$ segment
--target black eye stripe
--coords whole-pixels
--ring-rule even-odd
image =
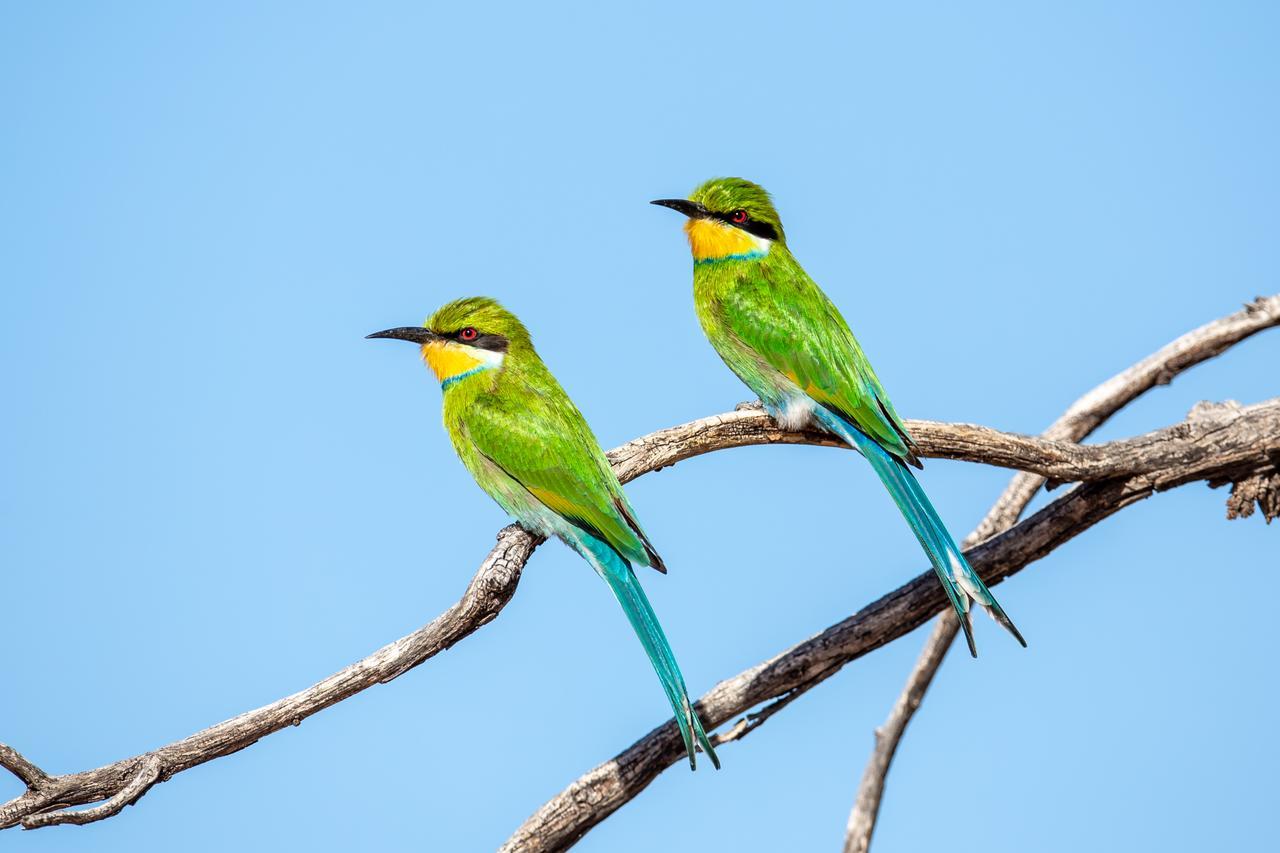
[[[509,340],[502,335],[479,332],[475,338],[464,340],[462,336],[463,332],[473,327],[465,327],[450,333],[444,333],[443,337],[456,341],[466,346],[478,348],[496,352],[506,352],[509,346]]]
[[[735,210],[726,212],[711,212],[713,217],[729,225],[759,237],[771,240],[778,240],[776,229],[770,224],[748,217],[747,222],[739,223],[732,221]]]

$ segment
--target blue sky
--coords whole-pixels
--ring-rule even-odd
[[[1038,432],[1082,391],[1188,329],[1280,287],[1279,15],[1274,4],[898,4],[892,8],[642,3],[622,5],[223,4],[7,4],[0,13],[0,394],[0,547],[5,563],[0,737],[56,773],[87,768],[154,747],[305,686],[425,622],[455,600],[505,520],[457,463],[439,424],[439,391],[408,348],[362,340],[367,331],[416,322],[451,297],[489,293],[515,309],[605,445],[731,407],[747,395],[703,340],[692,311],[689,260],[676,215],[646,205],[720,173],[753,177],[775,192],[794,252],[843,309],[904,415]],[[877,849],[1019,851],[1256,849],[1273,831],[1276,688],[1272,630],[1277,527],[1224,520],[1223,494],[1196,484],[1125,510],[998,590],[1031,645],[1023,652],[986,619],[978,624],[981,659],[950,659],[911,729],[889,781]],[[108,823],[3,835],[5,850],[491,849],[554,792],[664,718],[664,697],[605,587],[558,543],[537,552],[514,601],[495,623],[429,664],[230,757],[181,774]],[[912,537],[867,467],[851,455],[815,448],[748,448],[691,461],[628,487],[672,573],[644,578],[695,693],[830,624],[925,568]],[[836,849],[870,743],[924,637],[921,631],[856,663],[723,754],[721,773],[673,769],[580,844],[582,851]],[[1099,434],[1113,439],[1178,421],[1197,400],[1273,397],[1280,333],[1269,333],[1141,399]],[[976,524],[1008,477],[1002,470],[933,461],[923,480],[958,536]],[[0,776],[0,801],[20,789]]]

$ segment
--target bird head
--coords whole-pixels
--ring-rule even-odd
[[[448,303],[431,315],[422,327],[398,327],[370,334],[366,337],[406,340],[420,345],[423,357],[445,389],[470,376],[501,367],[510,350],[531,347],[529,334],[519,319],[493,299],[486,297],[469,297]]]
[[[686,215],[685,229],[695,261],[705,263],[727,260],[750,260],[766,257],[775,243],[785,244],[785,237],[780,219],[768,193],[759,185],[741,178],[714,178],[700,185],[687,199],[660,199],[650,203],[670,208]]]

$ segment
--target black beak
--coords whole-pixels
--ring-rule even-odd
[[[439,335],[423,327],[398,327],[377,332],[367,335],[365,339],[395,339],[408,341],[421,345],[439,339]]]
[[[709,212],[702,204],[683,199],[660,199],[649,202],[652,204],[669,208],[681,213],[690,218],[704,218],[709,216]]]

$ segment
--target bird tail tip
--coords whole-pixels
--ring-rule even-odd
[[[990,604],[983,604],[984,608],[993,619],[1015,638],[1020,645],[1024,648],[1028,647],[1026,640],[1013,622],[993,596]]]
[[[680,726],[688,755],[691,770],[696,771],[697,767],[697,754],[700,752],[705,754],[716,770],[721,769],[721,763],[700,718],[686,695],[683,702],[684,724]],[[694,737],[689,737],[686,731]]]
[[[973,603],[981,606],[993,620],[1011,634],[1023,648],[1027,647],[1026,640],[983,581],[957,548],[950,555],[951,568],[954,574],[939,573],[960,619],[965,633],[971,655],[977,657],[973,636],[971,617]]]
[[[893,455],[873,439],[832,413],[819,409],[816,413],[822,423],[862,453],[870,463],[902,513],[928,556],[964,631],[970,654],[976,658],[977,652],[971,621],[971,604],[975,602],[983,607],[1025,647],[1025,640],[965,557],[907,465],[909,461]]]

